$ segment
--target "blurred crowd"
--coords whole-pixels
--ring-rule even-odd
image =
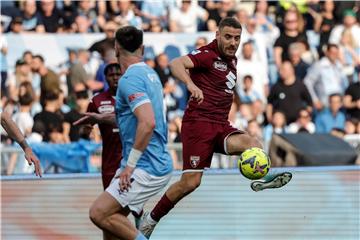
[[[105,39],[94,43],[89,49],[69,49],[67,61],[56,67],[49,67],[42,56],[27,51],[15,62],[15,72],[9,72],[4,58],[8,50],[5,38],[1,36],[1,109],[12,114],[14,120],[30,142],[44,141],[54,143],[65,143],[89,137],[85,130],[72,124],[86,111],[89,97],[108,88],[103,71],[107,64],[116,61],[113,35],[118,27],[131,24],[148,32],[179,32],[192,33],[200,31],[216,31],[217,25],[222,17],[231,16],[238,18],[243,27],[242,42],[238,50],[237,81],[234,102],[229,115],[229,121],[235,126],[263,140],[265,147],[268,151],[273,133],[330,133],[338,137],[351,139],[360,135],[360,6],[359,1],[349,2],[320,1],[316,0],[267,2],[261,1],[212,0],[208,1],[147,0],[141,1],[51,1],[45,0],[37,2],[30,0],[22,1],[2,2],[1,31],[23,34],[27,32],[47,33],[80,33],[105,32]],[[166,104],[170,143],[180,143],[181,119],[188,100],[188,93],[184,84],[173,78],[169,66],[169,56],[163,53],[153,57],[145,57],[144,61],[156,70],[164,86],[164,104]],[[215,167],[229,168],[229,157],[220,155],[213,161]],[[208,43],[206,38],[200,37],[193,42],[195,50]],[[180,157],[177,151],[172,151],[175,168],[180,168]],[[95,128],[90,137],[93,141],[101,141],[99,131]],[[93,52],[98,52],[101,57],[101,61],[96,61],[91,57]],[[3,136],[2,143],[11,144],[10,140]]]

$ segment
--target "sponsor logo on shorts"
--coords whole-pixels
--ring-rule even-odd
[[[196,168],[200,162],[200,156],[190,156],[190,165],[194,168]]]
[[[224,62],[220,61],[216,61],[213,63],[213,67],[218,70],[223,71],[227,71],[227,64]]]
[[[139,92],[141,93],[135,93],[128,96],[129,103],[130,102],[131,102],[140,97],[144,96],[146,94]]]

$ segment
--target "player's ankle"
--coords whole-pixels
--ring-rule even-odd
[[[159,222],[155,220],[152,216],[153,212],[151,212],[151,213],[147,215],[147,220],[151,225],[155,225]]]

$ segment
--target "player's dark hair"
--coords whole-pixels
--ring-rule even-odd
[[[104,69],[104,75],[106,76],[111,68],[115,68],[115,67],[120,69],[120,65],[117,63],[111,63],[107,65]]]
[[[121,46],[123,48],[129,52],[133,53],[136,50],[142,45],[143,41],[143,32],[135,27],[131,26],[126,26],[117,30],[115,37],[116,40]]]
[[[240,23],[236,18],[232,17],[226,17],[222,19],[219,24],[219,30],[220,30],[227,26],[228,27],[230,27],[242,30],[242,27]]]

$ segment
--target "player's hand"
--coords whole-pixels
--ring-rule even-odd
[[[87,112],[83,114],[84,116],[78,120],[73,123],[73,125],[91,124],[92,125],[98,123],[102,121],[104,117],[102,114],[91,112]]]
[[[31,164],[34,163],[35,171],[36,176],[42,177],[40,162],[39,160],[33,152],[31,148],[29,147],[27,147],[24,152],[25,152],[25,158],[27,161],[29,165],[33,165]]]
[[[197,101],[199,105],[200,104],[202,103],[204,98],[202,90],[196,86],[193,82],[192,82],[187,85],[187,87],[188,89],[191,94],[190,99],[193,100]]]
[[[131,177],[134,170],[135,169],[129,166],[126,166],[124,170],[120,173],[119,178],[119,186],[121,191],[128,191],[131,186]]]

